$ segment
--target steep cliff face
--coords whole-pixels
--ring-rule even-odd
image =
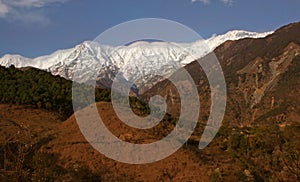
[[[299,114],[299,108],[295,101],[298,99],[299,92],[296,93],[299,88],[299,77],[297,77],[299,70],[298,64],[299,60],[300,26],[299,22],[284,27],[278,30],[273,34],[265,38],[256,40],[250,39],[246,39],[234,42],[228,42],[219,47],[215,51],[222,65],[225,75],[229,93],[228,96],[228,106],[227,112],[232,113],[227,115],[227,119],[231,120],[243,125],[248,125],[265,120],[275,120],[281,123],[287,122],[292,114],[294,118],[298,118]],[[283,88],[291,87],[295,92],[289,97],[287,97],[289,91]],[[290,79],[286,80],[287,76]]]
[[[289,69],[293,67],[295,63],[299,58],[300,52],[300,46],[294,43],[290,43],[282,52],[279,56],[266,60],[260,57],[257,57],[242,69],[237,71],[238,83],[235,89],[237,94],[238,92],[242,101],[243,99],[243,106],[248,113],[243,112],[241,120],[248,121],[248,123],[254,122],[259,116],[265,112],[273,110],[276,108],[289,101],[285,100],[285,102],[282,97],[285,93],[275,96],[274,93],[281,93],[282,91],[278,83]],[[291,79],[297,79],[296,77]]]

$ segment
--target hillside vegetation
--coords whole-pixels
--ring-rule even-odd
[[[67,80],[59,76],[54,76],[47,72],[33,68],[29,68],[17,69],[13,66],[7,68],[0,66],[0,103],[11,104],[24,105],[28,105],[33,106],[40,109],[44,109],[58,112],[62,117],[66,119],[73,113],[72,98],[72,81]],[[110,91],[105,89],[96,89],[95,93],[96,101],[110,101]]]

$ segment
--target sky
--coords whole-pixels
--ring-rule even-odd
[[[207,38],[215,34],[222,34],[228,31],[237,29],[260,32],[271,31],[290,23],[300,21],[300,0],[0,0],[0,57],[6,54],[19,54],[23,56],[32,58],[43,55],[49,54],[59,49],[70,48],[86,40],[92,40],[104,31],[118,24],[131,20],[142,18],[162,18],[176,21],[193,29],[203,37]]]

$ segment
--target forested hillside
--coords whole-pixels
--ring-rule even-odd
[[[0,66],[0,102],[4,103],[22,105],[28,105],[42,109],[60,112],[59,113],[62,117],[66,118],[73,113],[72,102],[72,81],[67,80],[59,76],[54,76],[47,72],[32,68],[17,69],[13,66],[6,68]],[[103,89],[98,89],[95,91],[96,95],[96,101],[110,101],[110,91]]]

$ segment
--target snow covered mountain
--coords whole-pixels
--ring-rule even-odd
[[[260,33],[235,30],[222,35],[215,35],[210,38],[205,40],[201,40],[191,43],[148,42],[138,41],[126,46],[112,47],[92,42],[87,41],[70,49],[62,50],[57,51],[49,55],[31,59],[23,57],[19,55],[6,55],[0,58],[0,65],[7,67],[13,65],[18,68],[23,67],[33,67],[49,71],[54,75],[59,75],[67,79],[73,79],[75,69],[78,69],[79,62],[83,66],[79,68],[81,69],[80,82],[87,82],[90,78],[89,72],[94,71],[97,67],[98,74],[97,85],[104,87],[110,87],[113,79],[117,73],[121,73],[126,80],[134,81],[137,86],[142,92],[149,88],[154,84],[169,76],[178,69],[195,60],[195,58],[201,58],[213,50],[227,40],[236,40],[244,38],[262,38],[274,32],[268,32]]]

